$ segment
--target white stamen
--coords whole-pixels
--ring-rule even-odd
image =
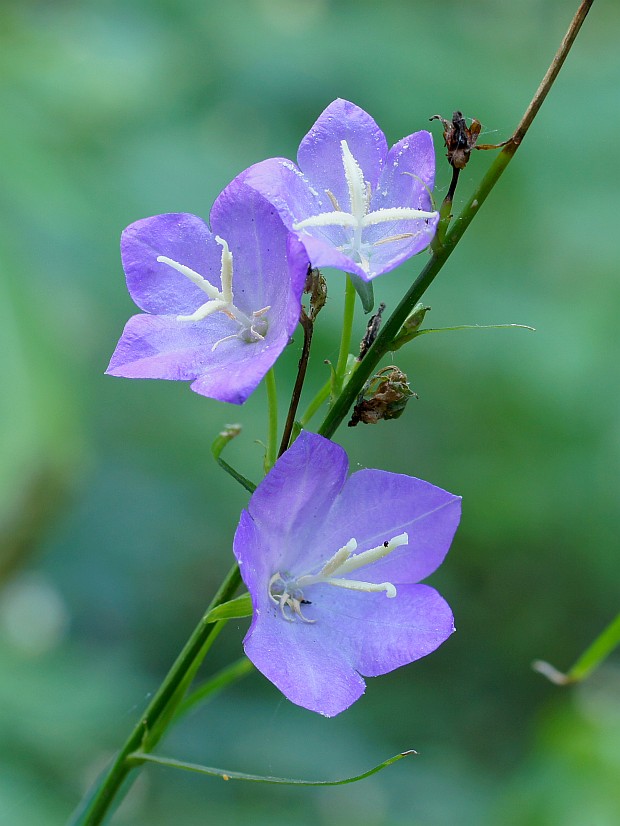
[[[374,246],[376,246],[387,243],[400,240],[404,240],[409,238],[414,237],[415,233],[403,233],[387,237],[374,242]]]
[[[352,554],[357,548],[357,541],[353,537],[325,563],[318,574],[306,574],[295,578],[283,576],[279,571],[270,578],[268,585],[268,594],[271,601],[279,606],[282,616],[289,621],[298,616],[305,622],[315,622],[301,615],[301,605],[305,603],[302,590],[314,585],[324,584],[356,591],[369,593],[384,592],[389,599],[397,596],[396,587],[390,582],[376,583],[347,578],[343,576],[380,560],[400,547],[408,544],[408,534],[404,532],[375,547],[358,554]],[[286,615],[285,608],[289,609],[291,615]]]
[[[220,339],[214,343],[211,349],[212,352],[216,350],[217,347],[221,344],[226,341],[237,339],[239,338],[238,334],[231,334],[233,335],[226,336]]]
[[[335,578],[326,579],[326,584],[338,586],[346,589],[367,592],[376,592],[385,591],[388,598],[394,598],[397,594],[396,588],[393,584],[388,582],[377,584],[347,579]]]
[[[340,206],[334,194],[329,190],[325,190],[326,193],[335,211],[340,212],[342,211]]]
[[[349,557],[351,553],[357,549],[357,541],[352,537],[344,546],[340,548],[328,562],[324,566],[319,573],[319,576],[324,577],[330,576],[334,572],[339,569],[343,562]]]
[[[264,316],[271,307],[267,306],[252,312],[250,317],[234,304],[233,283],[233,255],[226,240],[217,235],[213,239],[222,247],[220,271],[221,291],[202,276],[190,268],[173,260],[166,256],[158,256],[156,260],[169,266],[188,279],[208,295],[210,300],[201,305],[192,314],[175,316],[178,322],[199,322],[217,312],[222,312],[239,326],[237,333],[220,338],[212,347],[212,352],[225,341],[239,338],[247,343],[263,341],[268,329],[268,321]]]
[[[349,573],[364,566],[372,563],[388,555],[398,547],[408,544],[408,534],[404,532],[385,543],[359,554],[351,556],[339,567],[338,572],[340,574]]]

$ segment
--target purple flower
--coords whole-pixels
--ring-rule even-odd
[[[248,657],[292,702],[327,716],[335,716],[354,702],[366,690],[363,677],[384,674],[434,651],[454,630],[451,608],[433,588],[418,583],[442,564],[460,519],[460,498],[419,479],[378,470],[360,470],[347,479],[348,460],[343,448],[320,436],[304,431],[259,485],[242,513],[233,548],[253,604],[253,622],[243,643]]]
[[[256,164],[243,173],[243,180],[261,193],[276,206],[288,228],[298,233],[307,250],[313,267],[329,266],[355,274],[366,282],[394,268],[429,245],[434,236],[439,214],[432,210],[430,191],[434,185],[435,163],[432,137],[428,131],[419,131],[401,140],[388,151],[385,136],[371,117],[362,109],[347,101],[339,99],[328,106],[302,141],[298,153],[298,167],[289,160],[274,158]]]
[[[121,252],[129,291],[136,304],[147,313],[133,316],[127,324],[106,372],[118,376],[192,381],[191,390],[212,398],[241,405],[280,356],[299,320],[302,293],[308,268],[308,257],[302,245],[288,232],[275,209],[256,191],[235,180],[219,195],[210,213],[211,230],[200,218],[189,214],[166,214],[140,220],[129,226],[122,235]]]

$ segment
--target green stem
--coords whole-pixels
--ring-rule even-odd
[[[298,366],[298,370],[287,417],[278,454],[279,457],[288,449],[294,428],[296,415],[306,374],[312,341],[313,331],[313,320],[312,315],[308,316],[303,309],[300,316],[300,323],[303,329],[304,340],[301,354]]]
[[[436,246],[430,259],[392,314],[382,327],[375,341],[353,375],[335,399],[318,431],[322,435],[330,439],[345,418],[364,384],[373,373],[379,362],[390,349],[393,341],[408,316],[445,264],[466,230],[513,157],[552,86],[586,16],[594,0],[583,0],[545,76],[511,138],[493,162],[480,183],[447,233],[442,244]]]
[[[133,767],[128,760],[128,756],[141,748],[144,741],[153,731],[166,712],[184,678],[191,670],[217,624],[204,622],[209,610],[227,601],[233,596],[241,581],[238,565],[234,565],[230,571],[213,599],[206,613],[197,626],[134,729],[109,768],[93,790],[82,803],[70,822],[70,826],[94,826],[101,823],[129,772]],[[148,745],[152,748],[155,744],[151,739]]]
[[[253,664],[245,657],[243,657],[230,665],[224,668],[200,686],[185,699],[178,707],[175,716],[175,721],[184,715],[198,704],[215,695],[232,683],[251,673],[254,668]]]
[[[565,685],[581,681],[591,674],[609,655],[620,643],[620,613],[615,618],[591,644],[579,658],[567,673],[560,672],[547,662],[543,661],[535,661],[531,666],[558,685]]]
[[[194,679],[201,664],[226,624],[225,620],[214,623],[214,628],[177,688],[174,694],[170,699],[165,710],[143,741],[142,748],[147,750],[155,746],[163,736],[171,721],[175,718],[185,696]]]
[[[241,433],[241,425],[228,425],[218,435],[212,444],[211,449],[212,455],[219,466],[251,493],[256,489],[256,485],[241,474],[229,464],[221,458],[221,454],[228,443],[235,438]]]
[[[299,421],[303,428],[312,418],[329,397],[332,384],[332,380],[330,377],[311,401],[303,416],[302,416]]]
[[[267,445],[264,462],[264,471],[266,475],[275,463],[277,456],[278,424],[277,395],[275,371],[272,367],[265,376],[265,381],[267,390],[268,406],[268,432]]]
[[[337,399],[340,395],[342,391],[351,341],[355,306],[356,292],[351,277],[347,274],[346,278],[345,299],[340,347],[333,383],[332,394],[332,399]]]

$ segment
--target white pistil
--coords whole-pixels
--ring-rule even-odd
[[[234,305],[233,289],[233,255],[225,239],[215,235],[215,240],[222,248],[220,273],[221,291],[202,276],[190,268],[166,256],[158,256],[156,260],[169,266],[187,278],[207,294],[209,300],[196,309],[191,315],[177,315],[176,320],[180,322],[198,322],[217,312],[222,312],[241,327],[238,332],[218,340],[213,346],[212,351],[225,341],[239,338],[248,343],[264,340],[268,327],[268,323],[265,317],[270,305],[254,312],[249,316]]]
[[[317,574],[307,574],[294,579],[285,576],[278,572],[271,577],[268,586],[269,597],[274,604],[278,605],[283,617],[289,621],[294,621],[296,615],[307,624],[313,622],[302,615],[301,606],[306,603],[303,596],[304,590],[313,585],[326,584],[346,589],[369,593],[376,592],[384,592],[388,598],[394,598],[398,594],[395,587],[391,582],[375,583],[343,577],[348,574],[385,557],[401,546],[408,544],[408,535],[405,531],[380,545],[358,554],[353,553],[357,548],[357,541],[353,537],[331,557]],[[285,607],[289,609],[290,615],[284,612]]]
[[[355,218],[358,224],[364,217],[368,209],[368,193],[370,189],[370,185],[364,181],[362,169],[352,154],[345,139],[341,140],[341,147],[344,172],[349,192],[351,213]]]
[[[430,219],[435,217],[437,213],[408,207],[381,208],[371,211],[372,186],[364,178],[362,169],[350,150],[346,140],[341,140],[341,147],[343,167],[349,196],[349,213],[342,209],[333,193],[327,189],[326,193],[333,207],[333,211],[320,213],[301,220],[293,224],[293,230],[303,230],[326,227],[340,227],[352,231],[351,240],[337,249],[357,261],[365,272],[369,273],[372,248],[377,245],[414,237],[415,233],[406,233],[394,234],[370,243],[362,241],[362,231],[368,227],[380,224],[406,221]]]

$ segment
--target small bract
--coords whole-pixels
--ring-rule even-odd
[[[257,163],[242,174],[243,180],[260,192],[276,206],[289,229],[296,232],[305,245],[314,267],[334,267],[356,275],[366,282],[394,268],[429,245],[434,236],[439,215],[432,207],[430,192],[434,184],[435,160],[432,137],[428,131],[419,131],[399,141],[388,151],[386,138],[370,115],[351,102],[338,99],[328,106],[302,141],[298,153],[298,166],[285,158],[274,158]]]
[[[239,404],[245,401],[284,349],[298,322],[303,289],[308,267],[308,256],[302,245],[288,232],[274,207],[262,196],[236,179],[217,197],[210,214],[211,229],[195,215],[180,213],[159,215],[132,223],[123,233],[120,247],[130,296],[145,313],[134,316],[128,322],[106,372],[114,376],[192,381],[191,389],[210,398]]]
[[[418,583],[434,571],[445,558],[460,518],[460,498],[417,478],[376,470],[360,470],[347,479],[348,459],[342,447],[318,435],[303,432],[256,489],[241,517],[234,541],[234,551],[253,604],[253,621],[244,642],[246,654],[256,667],[294,703],[329,717],[349,707],[366,690],[363,677],[384,674],[433,652],[454,630],[451,608],[433,588]]]

